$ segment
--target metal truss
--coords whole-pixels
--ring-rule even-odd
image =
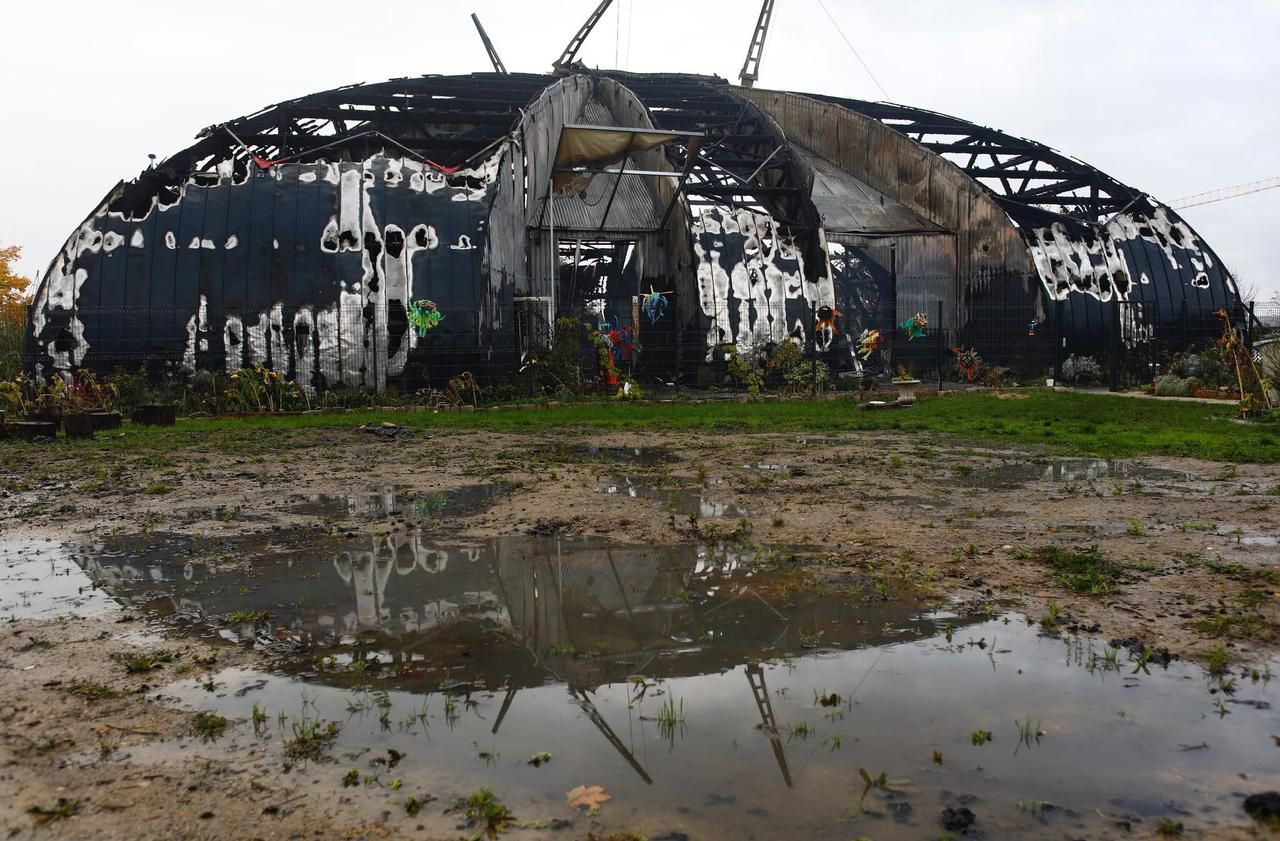
[[[816,95],[810,95],[873,118],[953,162],[987,189],[1019,225],[1039,225],[1063,216],[1082,222],[1096,222],[1120,212],[1144,195],[1091,166],[1037,142],[1017,137],[950,116],[908,106]]]
[[[647,108],[656,128],[677,131],[703,132],[704,137],[683,191],[692,207],[714,204],[750,208],[773,215],[783,225],[816,230],[817,222],[801,176],[783,134],[754,104],[736,95],[723,79],[688,75],[631,74],[611,71],[608,75],[632,90]],[[682,144],[668,144],[666,154],[675,168],[684,171],[688,152]]]
[[[478,73],[460,76],[427,76],[348,86],[285,101],[250,115],[202,129],[196,143],[148,170],[119,194],[111,209],[135,215],[145,213],[155,195],[168,202],[184,179],[229,161],[239,173],[253,166],[268,166],[280,162],[306,162],[362,159],[391,148],[432,163],[445,172],[471,163],[512,131],[522,109],[555,79],[541,74]]]
[[[175,200],[181,182],[229,161],[238,173],[283,162],[358,160],[395,148],[446,171],[470,164],[512,132],[521,111],[556,79],[552,75],[480,73],[460,76],[427,76],[348,86],[285,101],[255,113],[203,129],[193,145],[148,170],[119,193],[111,208],[129,215],[145,215],[156,195],[164,202]],[[699,131],[707,133],[683,192],[693,205],[717,204],[755,208],[793,226],[817,227],[799,175],[782,134],[754,105],[734,95],[724,79],[681,75],[645,75],[616,72],[607,74],[632,90],[648,108],[656,127],[678,131]],[[666,155],[683,172],[687,151],[683,144],[669,144]]]

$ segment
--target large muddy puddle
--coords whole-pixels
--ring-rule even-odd
[[[1199,477],[1192,473],[1150,466],[1126,460],[1073,458],[1036,461],[1006,461],[991,466],[975,468],[961,466],[956,469],[960,482],[966,486],[993,489],[1005,487],[1019,487],[1035,481],[1084,484],[1095,482],[1109,482],[1167,484],[1179,482],[1196,482]]]
[[[104,582],[93,578],[73,559],[74,553],[60,542],[43,537],[10,536],[0,541],[0,619],[51,618],[66,614],[91,615],[115,608],[117,604],[101,589]]]
[[[721,482],[718,490],[695,486],[674,485],[655,482],[639,476],[620,475],[607,478],[603,484],[597,488],[598,492],[613,496],[621,496],[654,500],[675,514],[697,518],[736,518],[752,516],[753,512],[729,502],[722,501],[719,497],[727,492]]]
[[[176,535],[109,542],[76,557],[87,579],[102,582],[125,604],[193,632],[257,647],[272,655],[273,668],[197,674],[159,690],[176,703],[240,720],[221,743],[150,747],[198,754],[249,746],[284,767],[283,745],[301,728],[337,726],[323,774],[384,796],[397,817],[406,797],[438,795],[422,812],[440,815],[449,796],[489,786],[522,820],[583,819],[566,804],[566,793],[580,786],[601,786],[597,821],[657,837],[683,832],[691,839],[937,839],[948,825],[990,838],[1149,837],[1163,818],[1192,827],[1244,822],[1241,792],[1280,787],[1275,734],[1280,733],[1280,703],[1268,669],[1211,679],[1196,665],[1155,660],[1088,636],[1050,636],[1017,615],[956,615],[924,603],[910,587],[886,577],[853,575],[819,586],[792,562],[793,550],[715,545],[625,545],[586,540],[519,537],[467,541],[391,536],[341,540],[318,534],[264,537],[207,551]]]
[[[337,518],[376,519],[390,517],[408,517],[434,519],[472,514],[484,509],[510,490],[502,484],[480,484],[433,492],[418,492],[406,490],[389,490],[379,493],[355,494],[315,494],[295,497],[287,507],[292,513],[325,518]]]

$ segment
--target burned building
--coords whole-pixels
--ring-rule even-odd
[[[666,379],[722,362],[728,347],[748,356],[790,339],[836,370],[887,370],[901,359],[922,371],[946,365],[942,348],[974,346],[988,360],[1038,372],[1066,354],[1124,353],[1213,326],[1216,310],[1242,314],[1234,281],[1218,256],[1173,210],[1152,197],[1047,146],[940,114],[904,106],[732,85],[716,77],[579,70],[548,75],[495,73],[409,78],[346,87],[294,99],[203,130],[194,144],[113,189],[70,236],[39,282],[25,337],[28,366],[42,378],[88,367],[226,371],[261,362],[310,388],[414,389],[467,370],[482,378],[501,377],[546,344],[558,318],[580,317],[609,337],[618,357]],[[859,353],[859,341],[874,330],[887,340],[873,352]],[[930,322],[923,342],[909,323],[917,312]]]

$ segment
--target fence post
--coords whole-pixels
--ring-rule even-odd
[[[1113,298],[1112,303],[1109,336],[1109,390],[1114,391],[1120,391],[1120,375],[1121,335],[1120,326],[1121,322],[1120,307],[1120,302]]]
[[[1061,385],[1063,360],[1063,350],[1065,342],[1064,319],[1064,300],[1056,297],[1054,303],[1055,340],[1054,344],[1053,367],[1052,372],[1055,386]]]
[[[890,279],[888,341],[888,364],[885,374],[888,379],[892,379],[895,373],[896,348],[898,344],[898,305],[897,301],[898,291],[896,257],[896,242],[890,241]]]
[[[811,316],[810,323],[811,327],[808,332],[810,337],[811,377],[811,383],[810,390],[811,396],[816,396],[817,392],[816,374],[817,366],[816,327],[816,301],[811,301]]]
[[[937,302],[937,308],[935,325],[935,329],[937,333],[937,389],[940,395],[943,389],[944,365],[945,355],[944,350],[945,344],[943,330],[943,301],[939,299]]]

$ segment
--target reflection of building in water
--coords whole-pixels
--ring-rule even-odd
[[[422,533],[401,533],[287,549],[260,535],[200,543],[180,536],[117,539],[78,559],[91,577],[104,581],[127,603],[159,612],[225,616],[237,612],[269,612],[271,631],[246,625],[238,629],[243,639],[262,633],[311,647],[307,664],[326,652],[397,667],[384,674],[384,686],[432,691],[447,682],[483,680],[488,686],[504,686],[507,693],[493,727],[496,733],[520,688],[563,680],[586,717],[644,780],[649,773],[592,703],[591,688],[639,674],[659,678],[727,671],[748,663],[747,682],[785,783],[792,783],[762,670],[749,664],[815,647],[847,648],[932,635],[937,630],[912,599],[870,602],[852,599],[847,591],[795,587],[795,579],[757,564],[755,550],[740,552],[713,546],[623,546],[592,541],[534,537],[499,538],[473,544],[441,543]],[[195,562],[191,555],[198,548],[218,562]],[[345,682],[342,671],[308,678]]]
[[[782,596],[783,579],[754,565],[755,550],[742,553],[708,545],[628,546],[556,538],[510,537],[469,544],[438,542],[426,533],[410,532],[316,544],[300,549],[272,541],[298,540],[298,534],[243,536],[222,541],[198,541],[176,535],[114,540],[79,559],[87,572],[133,606],[199,616],[259,612],[270,614],[272,633],[320,650],[360,643],[359,649],[376,649],[395,662],[436,670],[473,668],[472,649],[483,649],[489,677],[514,685],[542,684],[550,673],[586,688],[641,672],[656,677],[709,672],[758,658],[797,653],[816,644],[845,648],[887,639],[885,627],[930,629],[913,600],[852,604],[847,594],[792,587]],[[236,630],[245,638],[265,631],[246,625]],[[193,559],[196,549],[214,561]]]

